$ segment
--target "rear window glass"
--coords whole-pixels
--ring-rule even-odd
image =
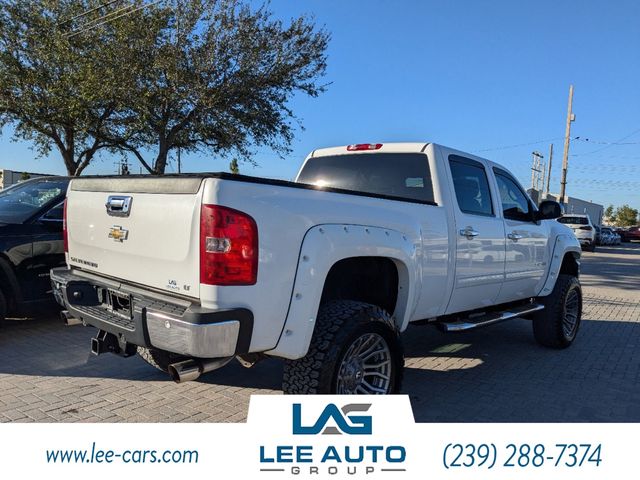
[[[418,153],[366,153],[340,155],[311,158],[307,161],[296,182],[324,187],[328,187],[433,203],[434,198],[429,166],[426,154]]]
[[[571,224],[588,225],[588,219],[585,217],[566,216],[558,219],[559,222],[565,224]]]

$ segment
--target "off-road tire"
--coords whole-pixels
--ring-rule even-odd
[[[538,343],[546,347],[562,349],[571,345],[575,339],[579,329],[581,321],[582,307],[582,291],[578,278],[572,275],[564,274],[560,274],[557,279],[555,286],[551,294],[545,297],[539,297],[538,301],[544,305],[544,309],[535,313],[533,317],[533,333]],[[576,322],[571,334],[567,335],[563,327],[563,323],[566,313],[565,311],[567,300],[573,291],[578,295],[577,318]]]
[[[383,309],[377,306],[361,302],[343,300],[329,302],[320,307],[313,335],[306,356],[297,360],[285,360],[282,391],[286,394],[327,394],[336,393],[337,374],[343,358],[349,347],[363,335],[373,333],[382,336],[388,347],[391,355],[391,372],[388,393],[398,393],[402,384],[404,361],[403,350],[398,331],[390,315]]]
[[[179,362],[187,359],[187,357],[177,354],[158,349],[137,346],[137,354],[150,365],[168,374],[168,366],[173,363]]]

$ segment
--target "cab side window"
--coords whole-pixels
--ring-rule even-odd
[[[480,162],[456,155],[449,155],[449,162],[457,200],[460,210],[465,213],[477,215],[490,216],[494,215],[488,180],[484,166]]]
[[[504,216],[507,219],[522,221],[533,221],[533,215],[532,206],[527,196],[519,185],[505,171],[498,169],[494,169]]]

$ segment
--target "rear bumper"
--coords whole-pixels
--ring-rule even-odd
[[[81,319],[85,323],[118,336],[122,340],[135,345],[155,348],[197,358],[218,358],[248,353],[253,327],[253,315],[251,311],[243,308],[224,310],[204,310],[199,304],[179,299],[71,269],[58,268],[51,271],[51,280],[55,299],[70,312],[73,317]],[[106,290],[130,298],[129,311],[114,311],[100,299]]]

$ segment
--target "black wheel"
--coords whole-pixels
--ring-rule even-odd
[[[589,250],[589,251],[593,253],[594,252],[596,251],[596,245],[595,243],[591,243]]]
[[[397,393],[400,389],[402,380],[404,363],[403,351],[398,332],[390,315],[380,307],[356,301],[334,301],[322,306],[319,312],[313,336],[306,356],[299,360],[285,360],[283,380],[283,390],[285,394],[388,394]]]
[[[187,357],[167,351],[151,348],[141,347],[137,347],[137,353],[150,365],[168,374],[168,366],[173,363],[179,362],[186,359]]]
[[[552,293],[546,297],[541,297],[537,300],[544,304],[545,309],[535,313],[533,319],[533,330],[536,340],[542,345],[553,348],[566,348],[572,344],[578,332],[581,320],[582,308],[582,293],[580,283],[575,276],[564,274],[559,275]]]

